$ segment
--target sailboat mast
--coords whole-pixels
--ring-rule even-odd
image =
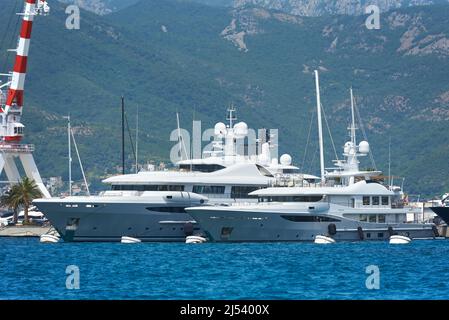
[[[322,127],[321,106],[320,94],[319,79],[319,75],[317,70],[315,70],[316,95],[317,105],[318,130],[319,140],[320,162],[320,166],[321,182],[324,183],[325,181],[324,158],[323,137]]]
[[[351,124],[351,141],[354,147],[356,146],[356,134],[355,129],[356,131],[355,122],[355,112],[354,103],[353,90],[351,86],[350,90],[351,108],[351,115],[352,119]]]
[[[71,146],[71,130],[70,115],[67,116],[68,122],[67,126],[68,146],[68,159],[69,181],[69,196],[73,195],[72,194],[72,165]]]
[[[125,139],[124,134],[125,136],[124,130],[125,132],[124,115],[125,117],[124,110],[125,106],[124,105],[124,96],[122,96],[121,99],[121,123],[122,129],[121,127],[122,149],[122,173],[124,176],[125,172]]]
[[[136,155],[135,157],[136,173],[138,173],[138,146],[139,128],[139,106],[137,106],[136,121],[136,152],[135,150]]]

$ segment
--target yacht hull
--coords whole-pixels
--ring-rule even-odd
[[[152,241],[159,242],[184,242],[187,235],[201,231],[194,220],[182,209],[192,205],[192,201],[180,202],[173,204],[136,201],[110,201],[99,197],[82,201],[70,202],[70,199],[43,199],[35,200],[35,204],[45,215],[64,240],[68,242],[120,242],[122,235],[140,239],[144,242]],[[177,208],[180,208],[176,210],[185,212],[163,212],[159,210]]]
[[[430,209],[436,214],[447,224],[449,223],[449,207],[431,207]]]
[[[296,241],[313,241],[317,235],[327,235],[337,241],[384,240],[388,240],[391,235],[396,234],[414,238],[433,238],[437,236],[433,224],[383,223],[365,223],[329,214],[322,215],[339,221],[307,222],[299,222],[287,220],[282,217],[285,213],[249,211],[226,209],[222,210],[202,208],[188,208],[187,211],[199,224],[211,241],[219,242]],[[296,213],[297,216],[307,216],[308,213]],[[294,214],[289,213],[289,218]]]

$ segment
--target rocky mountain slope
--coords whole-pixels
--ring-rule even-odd
[[[316,173],[318,169],[315,134],[306,151],[309,124],[314,109],[313,69],[321,69],[322,99],[338,153],[347,138],[346,127],[349,120],[348,87],[353,86],[378,168],[385,171],[387,167],[389,137],[391,141],[393,175],[406,177],[405,186],[410,193],[432,195],[449,190],[448,146],[449,96],[449,30],[449,5],[413,7],[394,10],[381,15],[381,30],[367,30],[364,16],[298,17],[281,11],[247,7],[237,8],[212,7],[185,1],[145,1],[102,17],[82,10],[81,30],[65,30],[65,5],[53,4],[51,16],[38,18],[34,27],[26,89],[26,109],[24,113],[28,142],[37,144],[36,158],[43,175],[67,175],[66,141],[64,116],[70,111],[85,169],[93,180],[118,172],[120,154],[120,95],[125,94],[130,125],[134,126],[135,111],[139,105],[140,125],[140,161],[167,161],[174,142],[169,141],[171,131],[176,128],[175,112],[180,111],[182,127],[190,128],[192,117],[203,122],[203,129],[223,120],[227,105],[232,102],[238,106],[238,116],[252,127],[279,128],[280,152],[290,152],[295,162],[306,172]],[[13,64],[12,57],[3,50],[15,46],[16,29],[5,44],[0,43],[0,66]],[[0,0],[4,10],[0,11],[0,30],[10,35],[7,24],[12,2]],[[326,136],[326,159],[329,167],[334,156],[330,141]],[[128,171],[133,162],[128,144]],[[372,166],[366,158],[361,166]]]

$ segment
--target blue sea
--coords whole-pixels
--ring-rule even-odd
[[[0,238],[0,299],[317,299],[449,299],[449,240],[415,241],[408,245],[390,245],[386,242],[339,243],[332,245],[317,245],[310,243],[217,244],[188,245],[181,243],[146,243],[129,245],[117,243],[74,243],[40,244],[37,238]],[[79,277],[77,282],[73,276],[75,271]]]

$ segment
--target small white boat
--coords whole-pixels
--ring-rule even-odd
[[[127,236],[122,236],[121,239],[121,243],[129,244],[136,243],[141,243],[141,240],[139,239]]]
[[[199,236],[187,236],[186,239],[185,243],[203,243],[207,241],[207,239],[203,237]]]
[[[317,235],[315,238],[314,243],[319,244],[329,244],[336,243],[336,241],[332,238],[325,236],[321,235]]]
[[[56,235],[52,234],[42,234],[40,237],[40,242],[43,243],[58,243],[60,241],[60,237]]]
[[[411,239],[409,237],[398,235],[394,235],[390,237],[389,243],[392,244],[407,244],[411,242]]]

